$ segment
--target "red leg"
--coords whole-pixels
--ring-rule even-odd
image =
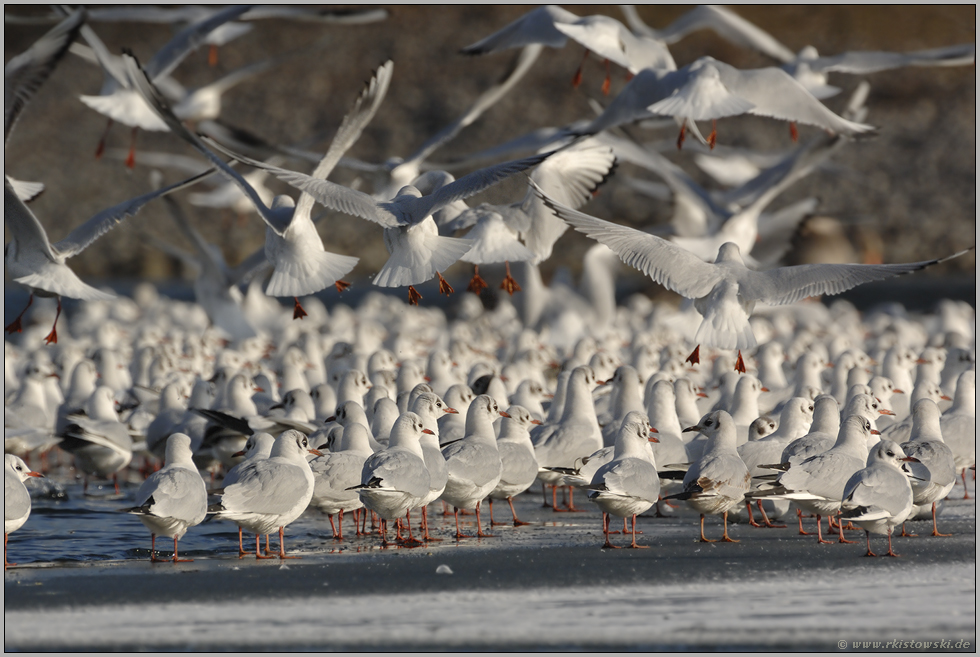
[[[346,290],[351,287],[351,283],[343,280],[339,280],[334,283],[335,287],[340,294]]]
[[[700,363],[699,356],[699,345],[697,345],[691,353],[685,360],[684,362],[687,362],[693,365],[696,365]]]
[[[7,546],[9,535],[6,531],[4,537],[4,563],[5,571],[8,566],[13,566],[18,565],[14,562],[9,562],[7,559],[8,549],[7,551]]]
[[[239,536],[239,560],[248,554],[244,551],[243,544],[243,531],[240,526],[238,534]]]
[[[867,551],[864,556],[869,557],[873,557],[878,556],[871,551],[870,540],[870,532],[866,530]]]
[[[466,291],[479,295],[485,289],[489,287],[485,280],[479,275],[478,265],[474,265],[474,274],[469,283]]]
[[[712,130],[707,138],[707,142],[709,147],[712,151],[716,144],[717,134],[716,124],[716,120],[712,118]]]
[[[300,556],[287,556],[285,552],[284,541],[284,527],[279,527],[279,545],[280,547],[278,556],[280,560],[287,559],[300,559]]]
[[[444,539],[432,537],[429,532],[429,526],[427,514],[427,506],[422,508],[422,517],[424,529],[424,541],[441,541]]]
[[[888,551],[885,555],[892,557],[899,557],[899,555],[893,551],[891,539],[892,539],[892,531],[888,531]]]
[[[502,523],[495,523],[493,516],[493,498],[488,498],[489,506],[490,524],[491,528],[497,524],[504,524]]]
[[[636,543],[636,514],[632,514],[632,543],[627,547],[635,549],[648,549],[650,546],[642,546]],[[625,523],[625,517],[624,520]]]
[[[822,519],[821,515],[817,514],[818,543],[829,544],[833,542],[825,540],[822,537]]]
[[[738,354],[736,363],[734,368],[736,372],[745,373],[746,371],[744,361],[740,350],[738,350]]]
[[[700,514],[700,542],[718,542],[715,540],[707,539],[704,535],[704,521],[705,517],[704,514]]]
[[[601,88],[603,95],[608,95],[610,91],[611,85],[611,78],[610,63],[608,59],[604,59],[604,63],[606,71],[606,76],[604,80]]]
[[[677,146],[678,150],[681,150],[686,136],[686,125],[682,125],[680,129],[679,134],[677,140]]]
[[[795,143],[798,141],[799,137],[798,131],[795,122],[790,122],[789,127],[791,139]]]
[[[98,161],[103,155],[108,134],[110,129],[113,124],[113,120],[109,118],[105,129],[100,140],[95,154],[95,157]]]
[[[938,531],[936,520],[936,502],[933,502],[932,507],[933,529],[932,536],[943,537],[948,537],[952,534],[943,534]]]
[[[843,522],[838,518],[838,530],[839,534],[838,543],[842,543],[855,544],[859,542],[847,540],[844,536],[844,532],[843,534],[844,529]]]
[[[447,296],[451,295],[455,291],[452,287],[444,278],[439,271],[436,271],[439,282],[439,293]]]
[[[294,297],[294,306],[293,319],[301,319],[307,316],[308,314],[302,306],[299,301],[297,297]]]
[[[609,529],[609,523],[610,525],[609,517],[607,513],[603,512],[602,514],[604,537],[605,535],[605,542],[601,549],[618,549],[618,546],[616,546],[610,542],[609,537],[610,532]]]
[[[588,57],[589,51],[586,49],[583,55],[583,58],[581,63],[573,77],[572,84],[573,88],[578,88],[582,81],[582,73],[584,64]]]
[[[763,506],[762,500],[757,500],[757,505],[759,510],[763,517],[764,522],[766,527],[771,528],[785,528],[787,525],[776,525],[771,522],[766,513]]]
[[[751,526],[760,528],[764,525],[761,525],[754,520],[752,509],[752,501],[746,501],[746,507],[749,517],[749,522]]]
[[[585,512],[585,509],[580,509],[574,506],[573,499],[573,494],[574,488],[570,486],[568,488],[569,495],[567,511],[572,512]]]
[[[164,562],[169,561],[166,559],[159,559],[156,557],[155,546],[155,534],[151,532],[151,562]]]
[[[193,562],[193,559],[178,559],[178,539],[175,535],[174,540],[174,550],[173,561],[174,563],[183,562]]]
[[[454,507],[454,513],[456,525],[456,536],[457,541],[462,538],[472,538],[472,536],[462,534],[460,530],[459,524],[458,513],[458,508]]]
[[[557,494],[558,486],[556,485],[552,487],[552,504],[553,512],[564,512],[568,510],[564,508],[560,508],[557,502]]]
[[[131,131],[131,138],[130,149],[125,163],[127,168],[132,169],[135,167],[135,160],[136,142],[138,131],[138,127],[133,127]]]
[[[384,549],[388,547],[387,532],[387,520],[382,518],[380,522],[380,530],[382,537],[381,547]]]
[[[331,524],[332,534],[333,538],[336,539],[338,538],[338,534],[336,528],[333,517],[332,515],[328,515],[328,519],[330,524]]]
[[[263,554],[261,552],[260,545],[261,537],[260,533],[255,535],[256,546],[255,553],[256,559],[270,559],[275,558],[275,555]]]
[[[340,509],[338,516],[338,531],[337,540],[343,540],[343,523],[344,509]]]
[[[900,535],[900,536],[905,537],[917,537],[918,535],[906,532],[905,523],[902,523],[902,531]]]
[[[506,275],[499,288],[508,292],[508,294],[512,296],[516,292],[522,291],[522,289],[515,279],[511,275],[509,266],[509,262],[505,262]]]
[[[799,535],[812,535],[812,533],[804,531],[802,523],[802,511],[798,508],[797,512],[799,528]]]
[[[513,524],[515,527],[531,524],[528,522],[522,521],[517,518],[516,514],[511,497],[508,497],[507,500],[511,510],[513,518]]]
[[[480,517],[481,502],[477,502],[475,512],[477,523],[478,528],[477,537],[492,537],[495,535],[491,534],[482,532]]]
[[[410,285],[408,291],[408,301],[410,305],[418,306],[418,302],[423,298],[417,291],[414,287]]]
[[[9,334],[17,332],[17,333],[22,332],[22,323],[21,321],[24,315],[33,303],[33,292],[29,297],[28,303],[20,314],[15,320],[5,327],[5,331]],[[965,486],[965,470],[964,472],[964,488]]]
[[[543,501],[542,508],[548,508],[552,506],[552,505],[548,503],[547,496],[547,484],[542,481],[542,485]]]
[[[410,518],[410,509],[406,513],[406,521],[408,529],[408,537],[403,544],[407,547],[415,547],[420,546],[424,543],[422,541],[414,538],[412,532]]]
[[[966,469],[964,469],[961,474],[962,478],[962,481],[964,489],[964,494],[963,499],[970,499],[969,493],[966,482]],[[19,317],[18,320],[19,322]]]
[[[729,537],[727,529],[727,516],[728,512],[726,511],[723,515],[723,519],[724,531],[722,541],[727,542],[740,542],[739,540],[733,539]]]

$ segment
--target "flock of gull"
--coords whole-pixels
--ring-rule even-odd
[[[795,510],[802,534],[804,510],[842,542],[854,528],[883,535],[893,557],[892,530],[918,514],[931,514],[937,536],[937,506],[975,463],[975,313],[968,304],[942,300],[932,315],[915,315],[892,305],[862,314],[845,301],[826,305],[806,300],[916,271],[966,252],[915,263],[777,265],[809,205],[766,214],[770,201],[849,144],[876,131],[865,122],[868,86],[860,85],[840,117],[820,101],[841,91],[827,82],[830,74],[865,74],[905,66],[953,66],[974,63],[973,43],[910,53],[854,52],[821,57],[810,47],[795,55],[767,33],[723,7],[698,6],[663,30],[652,29],[625,6],[626,25],[608,16],[581,17],[553,5],[536,9],[462,51],[477,56],[519,47],[511,70],[464,114],[410,157],[373,165],[347,156],[383,102],[396,66],[389,60],[373,71],[323,155],[266,142],[220,122],[221,93],[297,53],[270,57],[190,92],[173,78],[190,52],[238,37],[258,18],[352,23],[384,20],[387,12],[236,6],[217,10],[134,8],[58,10],[53,28],[5,66],[5,141],[36,91],[69,52],[102,68],[106,81],[98,94],[79,97],[87,107],[135,130],[168,131],[200,156],[126,152],[127,165],[182,166],[190,177],[105,209],[54,243],[28,205],[45,185],[5,177],[6,270],[35,296],[58,298],[54,321],[43,307],[8,324],[5,345],[5,542],[30,516],[29,461],[66,451],[85,480],[116,478],[125,468],[145,476],[130,509],[151,531],[151,559],[156,560],[156,537],[172,538],[175,563],[180,537],[210,514],[239,526],[239,556],[247,555],[242,530],[255,535],[255,558],[287,558],[283,529],[309,510],[328,516],[334,539],[343,540],[345,511],[358,535],[376,527],[384,547],[393,521],[396,543],[410,547],[431,541],[427,508],[438,500],[454,510],[457,541],[466,537],[459,513],[474,511],[478,537],[487,535],[479,513],[484,500],[507,501],[519,527],[512,499],[538,483],[554,512],[575,510],[575,491],[602,510],[606,546],[616,517],[636,549],[636,516],[682,500],[700,514],[700,540],[705,541],[705,515],[721,516],[727,542],[729,514],[766,527]],[[520,82],[545,47],[562,48],[570,39],[633,77],[594,118],[525,135],[469,159],[499,161],[456,178],[425,161]],[[165,204],[196,253],[179,255],[198,267],[194,304],[166,299],[144,282],[130,300],[85,284],[65,262],[156,199]],[[819,127],[824,134],[746,176],[716,162],[714,171],[731,189],[707,192],[666,157],[631,137],[634,124],[674,128],[670,146],[708,156],[722,139],[717,120],[743,113],[788,122],[795,142],[798,123]],[[642,231],[580,211],[613,172],[617,160],[644,167],[663,178],[676,203],[670,234]],[[339,213],[378,224],[390,257],[372,279],[375,286],[407,288],[407,301],[372,291],[355,308],[311,295],[342,294],[358,258],[328,251],[316,223]],[[190,203],[255,211],[266,225],[265,247],[231,269],[182,211],[178,193],[205,181],[224,183],[211,194],[187,194]],[[110,19],[170,22],[185,26],[148,61],[111,53],[91,26]],[[778,65],[743,71],[707,56],[678,68],[667,46],[705,27],[774,59]],[[539,270],[569,226],[598,242],[584,257],[581,291],[559,280],[545,286]],[[615,275],[621,260],[687,300],[678,307],[636,295],[616,305]],[[416,286],[437,278],[442,295],[455,292],[442,273],[460,259],[475,266],[473,276],[451,315],[426,305]],[[464,202],[517,173],[527,182],[523,198],[502,206]],[[504,264],[506,273],[495,307],[484,307],[479,266]],[[371,193],[327,180],[337,166],[361,171],[377,182]],[[300,192],[273,196],[248,169],[271,175]],[[61,297],[84,300],[60,329]],[[279,532],[279,552],[269,552],[269,535]]]

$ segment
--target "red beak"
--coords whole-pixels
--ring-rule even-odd
[[[321,452],[317,449],[309,449],[308,452],[317,456],[323,456],[322,452]]]
[[[544,424],[539,420],[535,419],[531,419],[531,424],[540,425]]]
[[[458,410],[455,409],[450,407],[448,407],[445,409],[445,413],[458,414]]]
[[[423,433],[430,435],[435,435],[433,431],[426,428],[422,430],[422,434]]]
[[[880,431],[876,430],[877,429],[873,429],[869,431],[873,435],[880,435]]]
[[[508,413],[503,411],[499,411],[499,415],[503,417],[509,418],[512,417]]]

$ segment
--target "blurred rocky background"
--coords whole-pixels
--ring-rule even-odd
[[[394,79],[382,108],[350,155],[373,162],[410,154],[434,133],[463,113],[480,93],[504,74],[517,51],[477,57],[461,56],[458,50],[501,28],[531,9],[526,6],[393,6],[386,21],[366,25],[336,26],[275,20],[257,21],[252,32],[220,48],[217,66],[209,67],[206,47],[187,58],[173,75],[188,88],[199,87],[238,67],[328,37],[323,45],[227,92],[221,118],[274,142],[323,151],[372,70],[389,58],[395,60]],[[857,260],[876,248],[885,262],[915,261],[949,254],[976,242],[976,67],[909,68],[866,76],[871,85],[866,122],[879,127],[878,137],[849,144],[822,170],[801,181],[774,202],[772,210],[812,195],[820,199],[816,217],[803,226],[787,262],[799,261],[816,236],[846,246]],[[54,240],[98,211],[150,189],[150,170],[142,166],[129,171],[119,159],[93,157],[106,120],[77,100],[80,94],[98,94],[103,75],[92,65],[70,54],[32,101],[6,146],[5,171],[21,179],[45,182],[48,190],[30,206]],[[733,9],[795,51],[812,44],[824,56],[848,50],[909,51],[975,41],[975,5],[957,6],[738,6]],[[444,163],[544,126],[556,126],[591,117],[590,97],[605,105],[627,82],[624,70],[613,67],[612,93],[605,98],[600,90],[606,69],[594,56],[585,63],[583,83],[576,89],[570,84],[584,50],[572,42],[561,50],[546,49],[527,77],[497,105],[431,159]],[[88,282],[128,279],[166,280],[192,276],[180,261],[151,246],[154,238],[188,249],[162,204],[155,202],[71,261],[72,268]],[[328,250],[361,257],[351,279],[365,283],[387,258],[378,226],[337,213],[318,225]],[[584,211],[636,227],[668,221],[671,204],[641,196],[616,179],[626,175],[657,179],[624,164]],[[230,212],[196,209],[182,202],[207,240],[220,244],[231,266],[264,243],[264,226],[254,213],[241,220]],[[786,123],[752,117],[719,120],[719,144],[781,151],[793,147]],[[670,47],[679,67],[706,54],[743,69],[775,64],[703,30]],[[113,53],[129,46],[144,62],[174,35],[171,27],[136,23],[92,23]],[[577,272],[589,239],[568,230],[542,268],[546,281],[559,266]],[[26,48],[50,27],[6,22],[5,62]],[[137,150],[197,155],[175,136],[140,131]],[[663,27],[690,8],[678,6],[641,6],[638,12],[651,27]],[[976,277],[974,253],[926,271],[928,276]],[[521,197],[526,184],[520,177],[469,201],[509,202]],[[862,77],[832,74],[830,82],[845,92],[825,102],[838,113]],[[707,187],[712,182],[692,164],[692,152],[671,150],[664,153]],[[604,14],[625,20],[616,6],[568,6],[577,15]],[[128,149],[130,130],[117,124],[109,134],[108,149]],[[675,140],[676,131],[634,131],[646,141]],[[351,171],[337,170],[331,179],[371,189]],[[42,13],[47,9],[6,5],[7,14]],[[457,264],[447,275],[462,280],[469,277],[469,266]],[[819,132],[800,125],[801,143]],[[180,174],[166,171],[166,180],[176,181]],[[277,191],[288,191],[285,185],[269,182]]]

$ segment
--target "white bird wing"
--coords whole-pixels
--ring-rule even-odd
[[[128,200],[98,213],[71,231],[67,237],[52,245],[53,249],[64,258],[70,258],[79,253],[100,237],[117,225],[127,217],[135,215],[144,205],[157,198],[185,188],[195,184],[212,173],[213,169],[209,169],[204,172],[168,186]]]
[[[250,513],[283,515],[293,509],[309,490],[309,484],[299,466],[276,458],[246,463],[239,472],[239,480],[224,489],[220,504],[230,513],[246,512]]]
[[[492,186],[514,174],[534,166],[544,161],[555,152],[551,151],[487,167],[466,175],[422,197],[402,197],[398,203],[384,203],[380,206],[395,208],[405,216],[411,217],[411,223],[418,223],[439,209],[455,201],[470,197]]]
[[[168,75],[179,65],[181,61],[205,42],[209,34],[217,28],[239,17],[251,8],[247,5],[238,5],[219,10],[202,19],[196,21],[183,29],[158,51],[148,63],[145,70],[150,79],[154,79]]]
[[[356,143],[365,128],[375,115],[389,88],[393,70],[393,62],[389,60],[376,70],[343,120],[325,155],[311,174],[313,178],[326,179],[331,173],[346,151]],[[315,200],[309,193],[304,192],[297,202],[295,214],[309,216]]]
[[[233,152],[209,138],[205,138],[206,142],[223,153],[251,166],[267,171],[284,182],[308,194],[325,207],[371,221],[387,228],[395,228],[405,224],[387,209],[383,209],[370,195],[327,180],[319,179],[309,175],[264,163]]]
[[[710,62],[718,71],[722,81],[726,88],[754,105],[748,112],[752,114],[817,126],[836,133],[852,136],[857,134],[875,131],[874,126],[849,121],[833,113],[810,93],[805,87],[782,69],[771,67],[748,70],[740,70],[718,61]]]
[[[531,181],[542,200],[560,217],[579,231],[607,246],[618,255],[623,262],[645,273],[658,283],[687,298],[700,298],[708,294],[725,276],[724,270],[711,263],[706,263],[695,255],[661,238],[624,226],[605,221],[565,207],[549,198]]]
[[[11,232],[14,238],[22,248],[40,251],[53,262],[57,262],[57,258],[52,250],[47,234],[37,218],[15,192],[9,181],[4,179],[4,224]]]
[[[781,62],[789,62],[795,58],[794,53],[770,34],[726,8],[712,5],[701,5],[686,13],[662,30],[652,30],[652,36],[670,44],[697,30],[710,29],[732,43],[761,52]],[[632,27],[636,29],[634,22],[626,13]]]
[[[79,9],[46,33],[24,52],[14,57],[4,65],[5,100],[4,105],[4,138],[5,142],[24,108],[33,96],[54,70],[74,40],[84,22],[86,14],[84,9]]]
[[[608,494],[635,498],[655,503],[660,495],[660,481],[658,477],[656,468],[646,461],[635,458],[628,458],[608,463],[600,468],[593,477],[592,484],[604,483]]]
[[[908,480],[900,473],[884,467],[866,467],[851,476],[845,485],[843,493],[842,508],[860,510],[861,514],[858,519],[869,520],[886,519],[901,511],[911,502],[912,492]]]
[[[975,43],[966,43],[952,46],[904,53],[875,51],[855,51],[842,53],[834,56],[819,57],[805,62],[813,71],[865,74],[909,66],[955,66],[972,64],[975,60]]]
[[[18,198],[25,202],[30,202],[45,190],[45,184],[38,182],[24,181],[18,180],[9,176],[5,176],[7,182],[9,182]]]
[[[204,145],[200,139],[184,126],[182,122],[175,116],[169,104],[161,95],[140,66],[139,62],[131,52],[124,51],[123,59],[130,77],[143,98],[174,133],[189,143],[206,157],[225,175],[235,182],[250,199],[265,222],[277,234],[282,236],[289,224],[289,219],[280,213],[274,213],[264,204],[256,191],[242,176],[229,166]]]
[[[137,506],[144,506],[152,497],[153,503],[149,505],[149,514],[163,518],[173,518],[190,522],[201,522],[206,515],[207,505],[207,494],[203,480],[198,473],[187,468],[165,468],[153,474],[141,485],[136,497]]]
[[[481,40],[462,49],[461,53],[471,55],[484,54],[510,48],[523,47],[534,44],[540,44],[556,48],[562,48],[567,41],[567,37],[555,28],[555,23],[572,23],[580,17],[553,4],[534,9],[500,30]]]
[[[106,448],[124,455],[132,452],[133,441],[125,426],[119,422],[93,420],[83,415],[69,415],[67,421],[72,425],[77,426],[80,431],[72,431],[70,426],[65,435]]]
[[[743,297],[775,305],[789,304],[811,296],[838,294],[862,284],[914,272],[960,256],[976,248],[970,248],[945,257],[921,262],[892,264],[816,264],[785,267],[759,272],[746,269],[738,273],[740,293]]]
[[[30,495],[25,486],[14,474],[5,470],[4,477],[4,504],[5,520],[18,520],[31,510],[31,500]]]

